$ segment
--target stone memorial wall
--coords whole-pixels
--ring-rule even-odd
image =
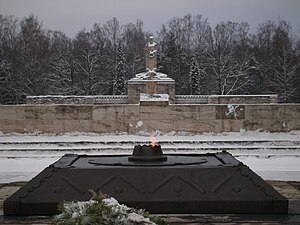
[[[30,132],[56,133],[73,132],[85,132],[108,133],[126,132],[132,134],[142,131],[152,132],[158,130],[164,132],[190,132],[194,133],[213,132],[228,132],[244,130],[261,130],[273,132],[287,132],[291,130],[300,130],[300,104],[273,104],[217,105],[204,104],[178,105],[172,105],[156,104],[152,102],[151,104],[140,105],[136,104],[94,105],[32,105],[0,106],[0,131],[4,133],[15,132],[23,133]]]

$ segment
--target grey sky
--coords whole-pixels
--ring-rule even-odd
[[[214,27],[219,21],[247,22],[251,25],[251,32],[255,32],[258,24],[271,20],[284,19],[290,22],[295,33],[299,34],[300,28],[300,0],[0,0],[0,14],[7,15],[13,15],[22,18],[32,13],[40,19],[46,28],[57,30],[61,30],[69,36],[73,36],[83,28],[91,29],[93,24],[97,22],[102,24],[114,17],[116,17],[122,25],[130,22],[134,22],[138,19],[143,20],[145,30],[150,31],[154,33],[159,30],[161,25],[174,17],[181,17],[189,13],[193,15],[200,14],[209,19],[210,24]]]

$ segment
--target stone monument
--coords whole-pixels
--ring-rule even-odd
[[[171,78],[170,78],[165,74],[161,73],[157,71],[157,43],[154,42],[154,38],[151,36],[144,50],[145,52],[146,67],[146,71],[135,75],[136,76],[128,81],[128,103],[133,104],[139,103],[141,95],[145,96],[145,94],[150,96],[150,97],[155,95],[156,99],[161,94],[163,94],[165,100],[165,95],[167,94],[169,98],[168,99],[169,103],[175,103],[175,81]]]

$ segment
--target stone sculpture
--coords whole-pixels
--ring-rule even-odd
[[[146,69],[148,69],[150,71],[155,71],[155,70],[157,66],[157,45],[155,41],[154,43],[154,38],[152,35],[149,39],[149,41],[146,46],[145,48],[146,62]]]
[[[144,50],[145,54],[146,66],[146,72],[141,72],[143,73],[136,74],[136,78],[146,80],[158,79],[167,78],[167,75],[156,71],[157,67],[157,44],[158,43],[154,42],[154,38],[152,35],[149,39],[149,41],[146,46]]]

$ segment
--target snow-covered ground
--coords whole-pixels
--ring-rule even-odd
[[[271,133],[255,131],[240,131],[242,132],[216,134],[212,133],[194,135],[187,133],[177,133],[173,132],[165,134],[156,131],[154,134],[161,145],[165,153],[201,153],[214,152],[225,150],[229,152],[265,179],[270,180],[279,180],[300,181],[300,131],[293,131],[286,133]],[[0,133],[0,183],[4,183],[16,181],[27,181],[33,177],[50,164],[55,162],[63,155],[67,153],[86,154],[131,154],[134,145],[137,144],[149,143],[149,133],[141,133],[136,135],[120,134],[71,133],[58,135],[42,134],[15,134],[17,133],[6,134]]]

